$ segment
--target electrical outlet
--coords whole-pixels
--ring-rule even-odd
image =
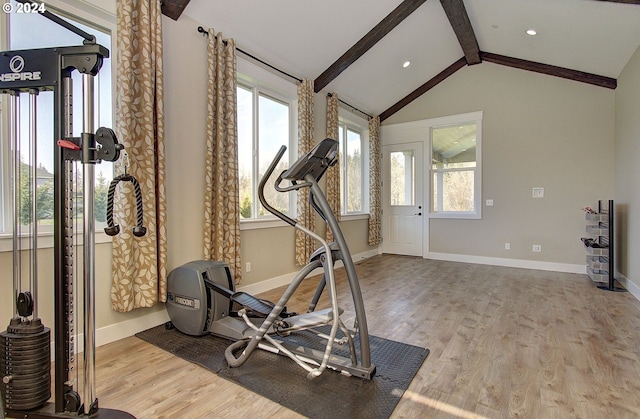
[[[509,244],[508,242],[504,244],[504,249],[506,250],[510,250],[510,242]]]
[[[539,252],[543,251],[541,249],[541,245],[533,245],[532,247],[532,251],[535,252]]]
[[[251,272],[251,262],[246,262],[246,269],[245,269],[247,273],[250,272]]]

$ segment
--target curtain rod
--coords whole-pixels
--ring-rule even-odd
[[[288,77],[298,81],[298,82],[302,82],[302,79],[294,76],[268,63],[237,47],[236,46],[236,50],[254,60]],[[198,26],[197,30],[198,32],[208,36],[208,31],[201,26]]]
[[[268,63],[237,47],[236,46],[236,50],[247,56],[252,59],[257,61],[262,64],[288,77],[298,81],[298,82],[302,82],[302,79],[294,76]],[[360,113],[366,116],[370,119],[374,118],[367,113],[357,108],[338,98],[338,101],[351,109]],[[207,30],[203,26],[198,26],[197,31],[202,34],[208,36],[209,34]],[[327,96],[332,96],[332,94],[328,92]]]
[[[369,119],[373,119],[373,116],[372,116],[365,112],[351,105],[339,98],[338,97],[338,101],[351,109],[360,113],[367,116]],[[332,97],[334,95],[333,94],[329,92],[327,95],[328,97]]]

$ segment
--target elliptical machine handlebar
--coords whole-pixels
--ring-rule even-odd
[[[258,196],[261,203],[265,209],[276,216],[292,226],[296,226],[296,221],[276,209],[269,204],[266,200],[264,193],[264,188],[268,179],[270,178],[277,165],[286,151],[287,147],[283,145],[278,152],[260,181],[258,189]],[[282,175],[281,174],[276,182],[276,185],[280,183],[282,179]]]
[[[313,179],[309,180],[310,175],[317,181],[321,178],[329,167],[335,165],[338,159],[338,141],[326,137],[311,150],[295,162],[286,170],[281,173],[276,180],[275,185],[275,189],[279,192],[286,192],[312,186]],[[264,188],[268,179],[270,178],[277,165],[286,151],[287,147],[283,145],[278,152],[260,181],[258,191],[259,200],[267,211],[275,215],[292,226],[295,226],[297,222],[283,213],[272,207],[266,200],[264,194]],[[280,186],[283,180],[287,180],[291,182],[290,186]]]

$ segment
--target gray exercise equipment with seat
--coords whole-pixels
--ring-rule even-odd
[[[371,362],[369,338],[365,310],[356,270],[344,236],[326,198],[318,183],[328,168],[336,164],[338,153],[338,142],[327,137],[278,176],[274,186],[277,191],[283,193],[295,190],[301,193],[308,188],[311,206],[325,220],[336,241],[330,243],[298,222],[270,205],[264,197],[264,187],[286,150],[285,146],[281,147],[259,184],[259,199],[265,209],[290,225],[320,242],[320,248],[314,252],[309,261],[295,276],[276,304],[236,291],[229,266],[225,262],[202,260],[189,262],[173,270],[168,277],[166,307],[171,320],[167,325],[189,335],[199,336],[211,333],[234,341],[225,351],[225,358],[231,367],[240,367],[257,348],[285,355],[306,370],[309,379],[319,376],[328,367],[347,375],[370,379],[374,376],[376,367]],[[337,259],[343,262],[353,301],[355,319],[353,331],[346,328],[339,316],[344,312],[338,305],[334,266]],[[303,280],[312,274],[321,267],[323,274],[306,314],[287,313],[286,305]],[[294,333],[312,333],[315,339],[322,342],[319,348],[306,347],[287,341],[286,337]],[[327,284],[331,307],[315,312],[315,307]],[[340,356],[333,352],[337,345],[349,348],[349,356]],[[337,338],[339,329],[343,337]],[[285,181],[289,182],[287,186],[281,185]]]

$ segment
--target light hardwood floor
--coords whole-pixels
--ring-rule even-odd
[[[393,413],[393,418],[640,418],[640,302],[628,293],[615,293],[599,290],[583,275],[426,260],[410,257],[382,255],[368,259],[357,265],[367,311],[370,333],[385,338],[429,348],[431,352]],[[231,383],[200,367],[188,363],[134,337],[97,348],[97,392],[101,406],[125,410],[140,418],[296,418],[302,416],[271,401]],[[309,280],[303,284],[300,295],[288,308],[303,311],[317,282]],[[345,309],[349,310],[346,285],[340,269],[339,291]],[[261,297],[277,299],[283,290],[274,290]]]

